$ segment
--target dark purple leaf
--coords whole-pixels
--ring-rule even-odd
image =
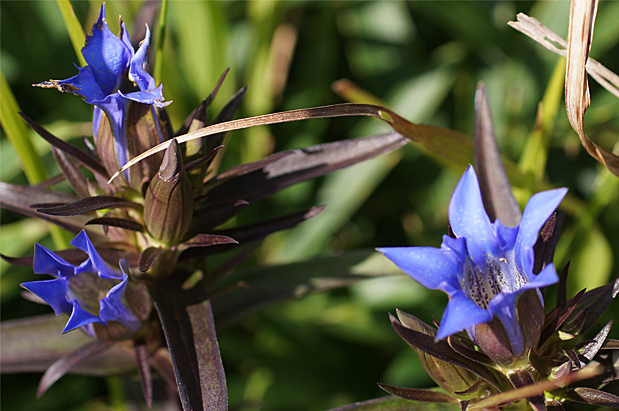
[[[461,411],[460,405],[452,403],[442,403],[438,404],[426,403],[417,403],[397,397],[389,396],[355,403],[339,407],[329,410],[330,411]]]
[[[233,238],[223,235],[199,234],[182,243],[182,247],[207,247],[216,245],[231,244],[238,244],[238,242]]]
[[[479,82],[475,98],[475,108],[476,112],[475,121],[474,146],[474,160],[485,209],[492,222],[498,218],[504,226],[515,227],[519,225],[521,217],[521,213],[518,205],[513,196],[497,146],[489,107],[483,83]]]
[[[556,308],[560,308],[560,309],[565,307],[567,303],[567,282],[568,274],[570,263],[570,261],[568,261],[561,271],[559,281],[557,285]]]
[[[181,276],[172,275],[148,285],[160,318],[171,356],[183,410],[189,411],[206,409],[220,411],[227,410],[227,392],[224,373],[219,352],[210,305],[203,282],[199,282],[196,286],[189,290],[182,289]]]
[[[106,217],[96,218],[88,221],[85,225],[102,225],[118,227],[133,231],[140,232],[144,231],[143,225],[139,223],[134,220],[124,218]]]
[[[471,360],[484,365],[493,366],[494,362],[485,354],[483,352],[474,350],[465,346],[465,345],[460,342],[452,335],[447,338],[447,342],[452,349],[459,354]]]
[[[379,387],[388,393],[401,398],[414,401],[432,403],[450,403],[459,404],[458,400],[442,392],[423,389],[419,389],[398,387],[382,383],[378,383]]]
[[[50,215],[63,216],[73,216],[98,210],[112,208],[128,208],[139,209],[143,208],[140,204],[117,197],[111,196],[96,196],[83,198],[74,202],[53,207],[43,207],[37,208],[37,213],[38,212]],[[33,204],[31,207],[43,206],[43,204]]]
[[[607,339],[604,344],[602,348],[602,350],[619,350],[619,340],[611,339]]]
[[[590,388],[582,387],[572,389],[568,389],[565,395],[569,400],[581,403],[607,407],[617,409],[619,409],[619,397],[613,394]]]
[[[204,156],[200,158],[190,162],[185,165],[184,168],[186,172],[190,170],[195,167],[202,165],[207,161],[212,160],[212,159],[220,150],[224,148],[224,147],[225,146],[222,145],[215,147],[211,152]]]
[[[394,317],[390,315],[391,319],[392,325],[396,331],[412,348],[417,349],[440,360],[459,366],[471,372],[481,378],[500,391],[501,384],[497,381],[495,375],[486,367],[463,356],[454,351],[445,340],[437,341],[432,337],[405,327]]]
[[[590,361],[594,358],[603,345],[609,333],[613,323],[612,319],[596,336],[593,341],[589,343],[584,347],[580,350],[580,354]]]
[[[540,233],[540,235],[534,247],[534,256],[535,254],[533,273],[538,274],[544,268],[553,261],[555,249],[560,235],[563,217],[564,213],[554,213],[548,220],[543,227]]]
[[[241,102],[247,88],[246,86],[236,92],[220,112],[211,124],[217,124],[231,120]],[[226,133],[222,133],[214,134],[205,138],[205,151],[209,152],[222,143]]]
[[[147,346],[144,344],[135,344],[135,357],[142,390],[146,403],[149,408],[152,406],[153,389],[152,384],[152,380],[149,362],[149,355]]]
[[[544,377],[548,377],[551,373],[551,369],[548,363],[533,350],[530,350],[528,355],[530,363],[533,367],[540,375]]]
[[[190,233],[202,233],[211,231],[211,229],[220,225],[228,220],[233,216],[250,204],[244,200],[232,200],[209,204],[194,211],[194,216]]]
[[[152,266],[158,257],[162,254],[168,250],[165,248],[149,247],[141,253],[140,258],[138,265],[140,272],[144,273],[148,271]]]
[[[583,333],[589,330],[599,319],[619,292],[619,277],[609,284],[599,287],[584,294],[575,312],[587,310],[586,316],[581,328]]]
[[[99,354],[110,348],[115,343],[107,341],[94,341],[85,345],[61,358],[52,364],[42,377],[37,390],[37,398],[43,395],[52,384],[67,373],[78,364],[91,357]]]
[[[521,370],[517,370],[508,374],[509,379],[512,384],[516,389],[525,387],[526,386],[535,386],[535,381],[528,370],[523,369]],[[540,394],[528,397],[526,397],[534,411],[546,411],[545,399],[543,395]]]
[[[177,136],[185,134],[188,132],[191,126],[194,121],[203,124],[197,128],[205,127],[207,120],[207,115],[206,110],[211,104],[218,92],[225,78],[229,71],[227,67],[220,77],[217,84],[208,97],[203,100],[198,108],[194,109],[190,115],[186,119],[183,125],[175,135]]]
[[[396,133],[390,133],[383,135],[328,143],[301,149],[293,150],[277,153],[261,161],[236,167],[214,177],[208,184],[214,186],[209,191],[210,196],[206,200],[207,204],[243,199],[251,203],[255,202],[291,185],[346,167],[391,151],[407,143],[408,140]]]
[[[67,154],[57,148],[52,146],[51,151],[56,162],[62,173],[73,190],[79,197],[89,197],[90,195],[86,178],[69,158]]]
[[[563,309],[554,309],[547,317],[546,322],[542,331],[540,339],[540,344],[542,344],[546,341],[557,331],[558,331],[565,322],[570,316],[576,307],[586,290],[584,289],[571,299]]]
[[[37,187],[27,186],[18,186],[0,182],[0,205],[4,208],[21,214],[27,216],[51,222],[72,233],[78,233],[89,219],[87,216],[68,217],[43,215],[30,208],[30,205],[36,203],[65,203],[75,201],[77,197],[67,194],[57,193]],[[89,237],[91,234],[102,236],[101,230],[93,229],[88,231]]]
[[[65,180],[65,176],[61,173],[42,182],[35,185],[34,186],[39,188],[43,188],[46,189],[60,183]]]
[[[100,174],[103,178],[109,178],[107,171],[99,161],[80,150],[76,147],[54,136],[23,113],[19,113],[26,123],[38,134],[53,146],[65,152],[70,155],[94,173]]]

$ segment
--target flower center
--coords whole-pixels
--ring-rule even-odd
[[[68,296],[71,301],[77,300],[82,308],[94,315],[98,315],[100,306],[99,301],[106,296],[107,292],[118,282],[108,279],[104,279],[100,277],[95,273],[89,272],[83,272],[69,278],[69,285]]]
[[[483,267],[478,265],[468,258],[464,268],[462,287],[467,297],[481,308],[486,309],[495,296],[499,294],[513,293],[525,284],[529,282],[528,278],[519,271],[512,256],[503,257],[498,259],[492,256],[488,256],[483,263]]]

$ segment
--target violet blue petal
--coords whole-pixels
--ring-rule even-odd
[[[452,294],[442,317],[439,329],[436,336],[436,340],[440,340],[448,336],[479,324],[482,324],[491,320],[492,316],[488,311],[481,308],[465,296],[462,291],[458,291]]]
[[[67,301],[66,295],[68,288],[68,278],[58,278],[58,279],[27,282],[21,284],[21,286],[39,297],[52,307],[56,315],[59,315],[64,313],[69,314],[72,310],[72,304]]]
[[[141,328],[141,322],[136,316],[125,304],[125,293],[127,285],[128,277],[125,273],[124,276],[123,281],[111,288],[107,296],[100,301],[100,307],[99,316],[104,322],[115,321],[121,323],[128,329],[135,332]]]
[[[36,243],[33,262],[33,269],[36,274],[48,274],[59,278],[74,275],[75,266],[69,263],[43,246]]]
[[[72,330],[88,324],[95,323],[100,323],[105,324],[105,321],[102,320],[97,316],[85,310],[80,306],[78,302],[74,300],[75,301],[70,302],[73,304],[73,310],[71,315],[63,331],[65,333]]]
[[[88,259],[75,269],[75,275],[84,272],[96,272],[101,278],[112,279],[121,279],[123,274],[119,271],[114,269],[107,264],[102,258],[97,251],[84,230],[83,230],[69,243],[73,246],[85,252],[89,255]]]

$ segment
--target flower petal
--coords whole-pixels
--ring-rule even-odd
[[[73,275],[76,267],[63,259],[43,246],[36,243],[33,262],[33,269],[36,274],[48,274],[57,277],[65,277]]]
[[[449,220],[454,233],[459,237],[465,237],[467,240],[467,248],[471,259],[475,264],[483,265],[486,256],[490,254],[498,257],[501,256],[498,243],[492,226],[484,207],[478,181],[473,167],[469,166],[456,186],[449,205]]]
[[[521,290],[536,288],[542,288],[556,283],[559,281],[559,277],[557,273],[553,263],[546,266],[538,275],[531,275],[531,281],[523,286]]]
[[[83,97],[87,103],[92,104],[93,101],[101,99],[105,97],[104,93],[99,85],[92,69],[90,66],[82,67],[76,66],[78,70],[78,74],[77,75],[65,80],[51,80],[37,84],[37,86],[45,88],[55,88],[62,92],[69,92]]]
[[[86,43],[81,52],[88,64],[92,69],[95,78],[104,96],[114,93],[120,86],[122,75],[125,74],[129,66],[132,55],[132,50],[130,51],[125,43],[111,32],[107,24],[105,17],[105,4],[102,4],[98,18],[92,29],[92,33],[86,38]]]
[[[59,315],[63,313],[71,314],[72,308],[72,304],[68,302],[66,296],[68,285],[68,278],[58,278],[58,279],[38,281],[28,282],[22,283],[21,286],[39,297],[52,307],[56,315]]]
[[[464,261],[451,249],[445,247],[440,249],[429,247],[395,247],[391,248],[380,248],[376,250],[381,252],[407,274],[418,282],[423,286],[430,289],[440,289],[450,294],[460,289],[459,280],[461,276]]]
[[[73,246],[85,252],[89,255],[88,259],[75,269],[75,275],[84,272],[96,272],[101,278],[112,279],[122,279],[122,273],[109,266],[100,256],[84,230],[83,230],[69,243]]]
[[[83,309],[81,307],[77,301],[72,301],[73,306],[73,310],[71,315],[63,331],[63,333],[70,331],[79,327],[92,323],[100,323],[105,324],[105,322],[98,317]]]
[[[122,324],[128,329],[135,332],[141,328],[141,322],[137,317],[125,304],[125,293],[128,279],[127,275],[123,273],[124,276],[123,281],[116,285],[109,291],[107,296],[100,301],[100,308],[99,315],[101,319],[107,322],[110,321],[116,321]]]
[[[553,190],[545,191],[534,195],[530,198],[524,211],[516,240],[515,249],[515,257],[520,269],[532,278],[532,270],[534,259],[533,247],[537,240],[539,231],[561,202],[567,192],[566,187]]]
[[[172,101],[164,102],[163,91],[163,84],[160,84],[160,86],[151,90],[147,90],[129,93],[125,95],[120,92],[118,93],[121,94],[126,98],[133,101],[145,104],[153,104],[158,107],[164,107],[170,104]]]
[[[128,149],[126,137],[126,125],[125,121],[128,110],[128,104],[130,104],[130,100],[125,97],[121,92],[117,92],[105,97],[104,99],[91,102],[99,107],[106,113],[107,117],[110,122],[114,138],[115,150],[119,166],[126,164],[128,160]],[[128,173],[125,174],[128,180]]]
[[[478,324],[482,324],[491,320],[492,316],[488,311],[481,308],[465,296],[463,292],[457,291],[452,295],[443,315],[439,329],[436,336],[436,340],[439,340]]]
[[[94,106],[93,115],[93,119],[92,123],[93,127],[93,137],[96,144],[99,128],[101,123],[103,112],[103,110],[99,107],[98,106]]]
[[[489,303],[488,310],[499,319],[504,328],[511,346],[512,352],[519,356],[524,350],[524,340],[516,312],[516,306],[517,300],[524,290],[530,287],[520,288],[518,292],[509,294],[499,294]]]
[[[134,51],[133,47],[131,43],[130,37],[126,28],[124,21],[120,20],[120,28],[119,37],[126,47],[129,52],[131,57],[130,60],[133,59],[134,55]]]
[[[129,71],[130,77],[138,86],[143,91],[155,89],[155,82],[152,76],[149,75],[144,69],[144,67],[147,62],[147,55],[150,43],[150,31],[148,25],[146,25],[146,34],[144,39],[141,43],[139,49],[131,60]]]

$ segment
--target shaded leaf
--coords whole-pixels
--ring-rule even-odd
[[[146,249],[141,253],[140,258],[138,265],[140,271],[143,273],[147,272],[152,266],[158,257],[162,254],[168,250],[164,248],[155,247],[151,246]]]
[[[111,196],[95,196],[93,197],[86,197],[70,203],[54,206],[47,206],[44,204],[32,204],[31,207],[36,207],[38,212],[50,215],[63,216],[73,216],[98,210],[112,208],[128,208],[139,209],[143,208],[140,204],[117,197]]]
[[[619,292],[619,277],[609,284],[599,287],[584,294],[580,302],[574,311],[576,314],[583,313],[586,315],[582,328],[583,333],[587,331],[601,318],[602,314],[606,311],[610,304]]]
[[[30,206],[35,203],[65,203],[75,201],[76,197],[71,195],[60,193],[56,193],[38,187],[26,186],[18,186],[0,182],[0,190],[2,194],[0,197],[0,205],[4,208],[21,214],[26,216],[40,219],[51,222],[59,226],[72,233],[78,233],[89,219],[87,216],[69,217],[44,215],[34,211]],[[102,235],[101,230],[93,229],[87,231],[89,235]]]
[[[87,179],[73,163],[64,152],[52,146],[51,150],[54,158],[58,166],[62,172],[62,174],[76,194],[80,197],[86,197],[90,196]]]
[[[57,316],[50,314],[36,317],[5,321],[0,324],[0,331],[2,335],[2,349],[0,353],[0,365],[3,373],[36,372],[45,372],[53,363],[69,354],[95,341],[80,330],[61,334],[67,320],[66,316]],[[133,351],[130,343],[116,343],[105,352],[86,359],[72,368],[70,373],[99,376],[115,375],[135,370],[135,361]]]
[[[474,157],[475,166],[485,209],[491,221],[500,220],[503,225],[510,227],[518,227],[522,215],[519,207],[513,195],[496,142],[489,106],[483,83],[478,83],[475,99],[475,108]]]
[[[378,383],[379,387],[385,391],[395,396],[409,400],[432,403],[450,403],[459,404],[458,400],[442,392],[423,389],[419,389],[398,387],[382,383]]]
[[[76,147],[54,136],[23,113],[19,114],[30,127],[53,146],[59,149],[70,155],[94,173],[98,174],[103,177],[107,178],[108,174],[103,165],[99,161],[80,150]]]
[[[613,323],[613,319],[594,337],[594,341],[590,342],[584,347],[580,350],[580,354],[584,356],[587,360],[591,361],[602,347],[609,333]]]
[[[508,375],[509,380],[516,389],[535,385],[535,381],[530,373],[527,369],[521,369],[513,372]],[[531,407],[536,411],[546,411],[545,399],[543,395],[539,394],[527,398]]]
[[[144,226],[134,220],[124,218],[108,217],[103,217],[101,218],[96,218],[88,221],[85,225],[102,225],[118,227],[133,231],[140,232],[144,232]]]
[[[387,260],[372,250],[356,250],[336,256],[321,257],[301,262],[270,267],[264,267],[241,270],[227,277],[223,282],[216,284],[218,288],[223,288],[243,282],[246,286],[242,288],[235,288],[231,291],[214,296],[212,302],[216,320],[219,325],[229,324],[240,317],[265,306],[291,298],[300,298],[310,293],[328,290],[345,286],[361,280],[384,275],[402,275],[400,271]]]
[[[417,403],[396,397],[390,396],[355,403],[331,409],[330,411],[461,411],[460,405],[456,404],[439,404]]]
[[[227,410],[227,390],[225,384],[225,377],[217,344],[210,306],[203,283],[199,282],[196,286],[189,290],[183,290],[178,276],[171,276],[147,285],[157,308],[171,356],[180,397],[184,410]]]
[[[182,247],[207,247],[216,245],[231,244],[239,244],[235,239],[228,236],[223,235],[205,234],[199,234],[182,243]]]
[[[619,397],[613,394],[591,388],[583,387],[578,387],[573,389],[568,389],[565,394],[566,398],[572,401],[582,403],[608,407],[616,409],[619,409]]]
[[[135,357],[142,390],[146,403],[149,408],[152,406],[153,389],[152,384],[152,379],[149,362],[149,356],[147,346],[144,344],[135,344]]]
[[[111,347],[114,343],[107,341],[97,341],[95,340],[81,347],[77,350],[70,353],[56,361],[49,367],[43,376],[37,389],[37,398],[43,395],[49,387],[78,364],[91,357],[105,351]]]

